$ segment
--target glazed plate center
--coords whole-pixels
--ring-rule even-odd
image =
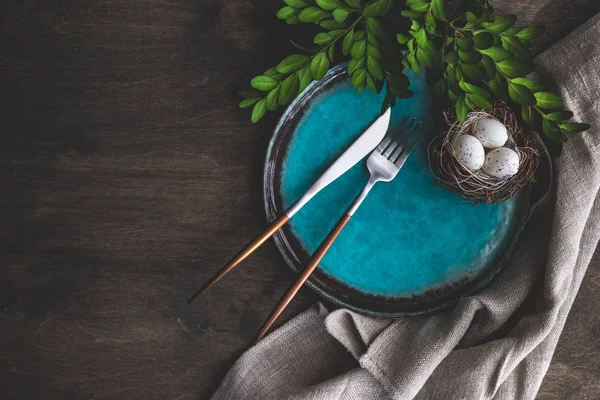
[[[492,205],[483,204],[472,206],[457,195],[435,185],[427,160],[427,148],[432,132],[426,132],[395,180],[389,183],[378,183],[338,238],[321,263],[320,268],[339,282],[365,293],[380,296],[405,298],[478,276],[506,252],[515,229],[522,217],[519,196],[508,202]],[[279,190],[286,208],[299,198],[342,151],[379,115],[383,94],[368,93],[358,94],[347,80],[313,98],[286,149]],[[321,192],[291,220],[292,231],[308,253],[312,254],[368,180],[365,162],[361,162]],[[429,114],[431,103],[430,92],[422,76],[411,76],[411,89],[416,93],[414,97],[399,101],[393,110],[391,126],[395,126],[409,113],[431,126]]]

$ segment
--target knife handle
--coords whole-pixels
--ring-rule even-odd
[[[295,296],[299,290],[318,266],[320,262],[339,235],[343,229],[367,196],[373,187],[378,181],[374,179],[370,179],[359,195],[355,199],[316,251],[298,280],[292,286],[281,300],[261,329],[254,341],[256,343],[261,340],[268,331],[272,325]]]
[[[194,302],[232,270],[241,262],[244,260],[258,248],[276,232],[280,228],[287,223],[290,217],[286,214],[284,214],[270,225],[265,232],[252,241],[241,251],[224,267],[215,275],[200,289],[192,296],[188,302],[190,304],[194,303]]]

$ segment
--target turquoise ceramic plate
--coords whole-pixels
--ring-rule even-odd
[[[450,305],[462,297],[479,289],[493,278],[508,255],[527,217],[530,206],[530,190],[525,190],[511,201],[493,205],[481,204],[474,207],[455,194],[436,186],[428,165],[427,148],[436,124],[430,120],[431,96],[430,89],[422,76],[411,77],[411,88],[415,93],[414,98],[398,101],[393,110],[391,126],[398,123],[409,114],[423,121],[426,126],[421,140],[394,181],[377,185],[334,244],[307,284],[332,302],[367,314],[396,317],[425,313]],[[344,65],[331,70],[324,79],[311,85],[285,112],[276,129],[268,150],[265,171],[265,202],[268,219],[272,221],[299,197],[343,150],[379,115],[383,94],[367,93],[357,94],[344,71]],[[323,191],[298,213],[288,225],[275,236],[275,240],[287,263],[296,271],[302,270],[309,258],[369,178],[363,161]]]

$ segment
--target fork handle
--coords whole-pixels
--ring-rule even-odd
[[[333,243],[350,219],[350,215],[345,214],[340,219],[332,230],[318,248],[311,259],[308,265],[299,278],[291,287],[279,303],[261,329],[254,341],[256,344],[266,334],[272,325],[295,296],[299,290],[312,273],[317,267]]]
[[[272,325],[295,296],[299,290],[318,266],[320,262],[348,222],[354,213],[362,203],[376,182],[377,181],[369,180],[365,187],[338,221],[334,228],[320,245],[312,257],[307,266],[299,278],[292,286],[280,301],[267,320],[261,329],[254,341],[256,343],[261,340],[268,331]]]
[[[241,262],[244,260],[258,248],[276,232],[280,228],[288,222],[289,217],[286,213],[270,225],[265,232],[252,241],[215,275],[200,289],[193,295],[188,302],[189,304],[193,303],[209,289],[218,282]]]

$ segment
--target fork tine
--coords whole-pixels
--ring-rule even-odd
[[[381,154],[385,154],[393,140],[397,135],[404,127],[410,118],[410,114],[403,119],[401,123],[396,126],[392,131],[388,133],[382,142],[378,145],[377,149]]]
[[[400,153],[393,161],[394,165],[401,166],[405,162],[408,156],[417,143],[419,134],[419,129],[421,125],[420,123],[417,123],[409,135],[410,137],[408,141],[407,140],[407,145],[403,147],[402,151]]]
[[[415,121],[415,119],[411,119],[407,124],[403,124],[394,130],[390,135],[381,152],[381,154],[389,159],[389,155],[394,153],[398,146],[403,140],[403,138],[410,129]],[[411,117],[407,117],[407,119]]]
[[[410,139],[414,131],[417,120],[413,119],[407,128],[397,140],[393,144],[393,148],[390,153],[387,159],[393,162],[399,155],[406,146]]]

